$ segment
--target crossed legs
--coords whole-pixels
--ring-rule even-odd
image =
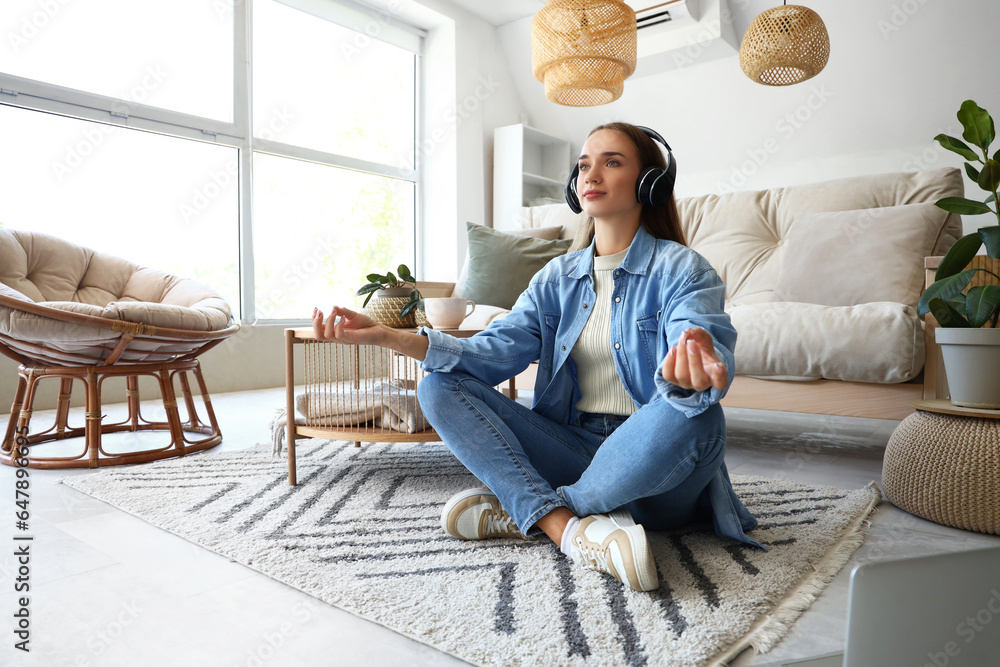
[[[566,425],[556,423],[502,395],[493,388],[462,372],[431,373],[417,386],[422,409],[451,451],[496,496],[498,506],[524,534],[536,526],[567,551],[566,528],[579,526],[574,520],[597,516],[616,521],[607,530],[641,531],[632,518],[652,529],[667,529],[683,525],[696,516],[701,494],[722,463],[725,446],[725,423],[718,405],[690,419],[660,398],[644,406],[609,434],[593,423]],[[596,524],[586,521],[592,534],[603,535]]]

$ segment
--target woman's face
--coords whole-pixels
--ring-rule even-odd
[[[636,150],[628,138],[620,132],[606,129],[595,132],[586,141],[578,161],[580,172],[576,183],[578,196],[584,212],[595,218],[610,218],[632,213],[642,208],[636,197],[636,183],[641,170]]]

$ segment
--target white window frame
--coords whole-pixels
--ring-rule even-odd
[[[422,224],[420,199],[421,173],[418,157],[421,99],[421,57],[426,32],[402,21],[391,14],[351,0],[276,0],[281,3],[412,52],[416,58],[414,73],[414,163],[412,168],[393,166],[265,139],[253,137],[252,96],[252,0],[219,0],[232,10],[234,19],[233,64],[233,122],[226,122],[48,83],[0,72],[0,104],[170,136],[237,148],[239,152],[239,273],[241,322],[245,325],[300,325],[308,319],[257,319],[254,281],[252,171],[253,153],[257,152],[413,182],[415,187],[414,216],[414,249]]]

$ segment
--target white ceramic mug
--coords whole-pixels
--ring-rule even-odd
[[[475,310],[476,304],[472,301],[462,298],[423,298],[426,317],[431,326],[436,329],[449,329],[458,328],[464,319]]]

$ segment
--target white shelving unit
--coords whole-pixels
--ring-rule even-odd
[[[494,182],[493,227],[499,230],[520,228],[520,208],[535,199],[544,197],[563,202],[563,190],[571,168],[570,142],[522,124],[496,128],[494,134]]]

